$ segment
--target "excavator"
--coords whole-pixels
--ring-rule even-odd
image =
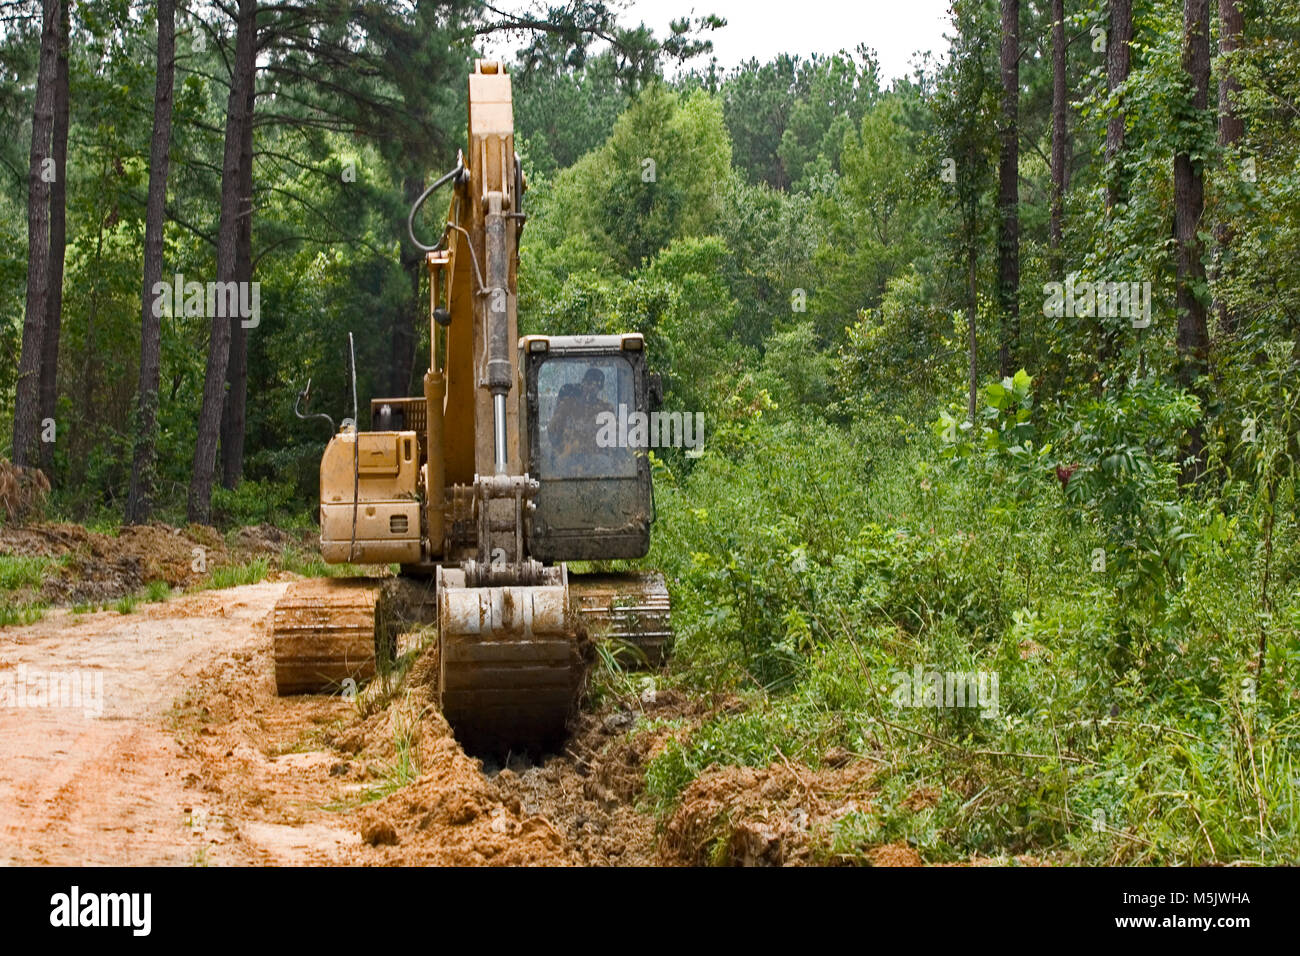
[[[648,554],[653,510],[650,463],[643,448],[621,447],[595,426],[604,411],[649,412],[662,399],[659,378],[648,369],[644,338],[639,333],[518,337],[517,325],[518,241],[526,220],[521,206],[526,182],[514,147],[511,81],[502,64],[478,60],[469,78],[467,146],[454,169],[428,187],[411,208],[407,232],[424,254],[429,290],[430,359],[421,395],[371,399],[370,431],[358,428],[353,358],[353,414],[330,437],[320,464],[320,550],[326,563],[399,567],[408,590],[404,619],[437,626],[437,703],[463,745],[473,750],[546,749],[560,742],[583,687],[592,638],[606,638],[636,649],[642,662],[659,662],[671,637],[669,597],[662,576],[655,572],[574,573],[567,563],[634,560]],[[396,652],[384,605],[392,576],[305,579],[292,584],[273,611],[273,651],[278,694],[329,693],[372,677]],[[450,186],[451,196],[442,238],[428,246],[415,235],[416,213],[436,190]]]

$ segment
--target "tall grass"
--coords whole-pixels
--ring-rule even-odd
[[[41,556],[0,555],[0,591],[10,591],[39,588],[43,583],[47,572],[54,563],[50,558]]]
[[[673,586],[676,655],[667,679],[691,689],[729,692],[745,702],[666,746],[647,768],[647,797],[660,815],[670,813],[688,784],[708,768],[798,759],[815,767],[829,747],[840,747],[882,764],[872,810],[846,815],[826,837],[825,853],[851,859],[880,842],[909,838],[928,860],[1025,853],[1088,863],[1283,863],[1300,859],[1300,819],[1294,771],[1300,764],[1300,730],[1293,690],[1300,675],[1300,546],[1291,532],[1273,558],[1277,607],[1260,614],[1256,533],[1242,522],[1224,534],[1221,502],[1182,502],[1187,567],[1176,575],[1160,567],[1155,599],[1130,601],[1114,567],[1097,571],[1094,555],[1107,542],[1086,511],[1068,500],[1050,471],[1029,475],[1023,489],[1000,483],[996,470],[945,463],[928,433],[878,421],[858,424],[853,435],[828,426],[787,421],[759,431],[742,456],[707,455],[657,490],[660,517],[653,556]],[[996,717],[957,707],[908,707],[896,703],[891,692],[916,664],[933,671],[997,673],[1000,699]],[[906,803],[918,787],[937,788],[938,804],[916,813]],[[1251,669],[1262,628],[1267,633],[1270,667],[1263,677]]]
[[[211,569],[205,587],[212,589],[220,589],[255,584],[265,579],[270,570],[270,559],[264,556],[244,562],[220,565]]]

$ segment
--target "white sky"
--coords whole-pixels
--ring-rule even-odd
[[[727,26],[709,35],[720,67],[727,70],[752,57],[764,62],[783,52],[805,56],[814,52],[829,54],[842,49],[853,50],[860,42],[875,50],[881,65],[882,83],[912,73],[911,62],[916,51],[930,51],[940,60],[948,47],[942,36],[948,27],[948,0],[734,0],[631,0],[623,18],[630,26],[642,21],[660,37],[667,36],[669,20],[689,14],[693,17],[714,13],[727,20]],[[707,67],[708,57],[701,57],[687,64],[701,69]],[[522,9],[526,4],[517,1],[500,4],[507,9]]]

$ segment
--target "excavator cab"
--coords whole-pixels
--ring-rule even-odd
[[[519,345],[525,428],[523,450],[527,473],[540,483],[528,530],[529,552],[543,561],[634,559],[648,554],[653,508],[648,448],[651,395],[643,338],[640,334],[586,336],[526,336]]]

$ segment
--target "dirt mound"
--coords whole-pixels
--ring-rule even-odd
[[[571,865],[580,861],[551,821],[485,776],[481,760],[466,755],[432,700],[438,674],[436,651],[428,647],[413,664],[394,700],[367,716],[357,718],[328,739],[335,749],[367,767],[368,775],[381,781],[370,792],[393,788],[393,792],[348,814],[364,843],[348,859],[350,863],[396,865]]]
[[[801,764],[775,763],[765,768],[727,767],[707,772],[687,786],[677,809],[667,823],[659,846],[661,860],[666,863],[760,866],[798,865],[820,862],[816,851],[824,846],[833,822],[851,812],[869,810],[876,764],[853,759],[842,766],[815,771]]]
[[[541,815],[553,822],[576,858],[582,865],[650,865],[654,863],[654,817],[637,809],[636,802],[644,788],[645,756],[655,745],[655,733],[629,733],[634,718],[625,711],[609,710],[595,715],[582,715],[566,746],[566,754],[535,761],[525,757],[513,757],[504,767],[488,769],[497,791],[510,805],[519,807],[524,813]]]
[[[231,546],[237,558],[241,560],[263,556],[278,556],[288,547],[304,551],[314,551],[318,546],[318,531],[314,529],[298,529],[286,530],[267,524],[243,527],[235,533]]]
[[[229,559],[224,543],[215,529],[193,526],[184,530],[157,524],[123,527],[117,536],[92,532],[74,524],[38,524],[0,529],[0,553],[53,557],[61,559],[57,572],[48,577],[42,588],[42,599],[51,604],[102,603],[137,591],[150,581],[161,580],[173,587],[186,587],[198,583],[204,576],[196,567],[208,569]]]
[[[544,815],[562,834],[582,865],[654,865],[663,862],[657,854],[655,820],[649,808],[641,808],[647,766],[672,738],[680,738],[705,719],[735,705],[733,697],[690,697],[672,689],[608,703],[593,713],[582,713],[573,726],[563,754],[536,762],[515,756],[504,768],[487,770],[502,795],[518,800],[524,812]]]
[[[94,538],[103,537],[87,531],[81,525],[44,523],[22,526],[3,525],[0,529],[0,553],[31,556],[54,557],[81,550],[90,551]]]
[[[879,846],[868,852],[868,856],[873,866],[882,867],[918,867],[924,865],[917,851],[905,843],[900,842]]]
[[[433,715],[422,730],[421,777],[358,813],[359,833],[369,846],[350,862],[408,865],[566,865],[578,862],[555,827],[539,814],[525,812],[520,802],[503,796],[482,773],[480,762],[465,755],[440,715]]]
[[[321,863],[363,865],[569,865],[580,861],[553,824],[501,790],[483,774],[481,763],[465,754],[429,698],[437,674],[436,654],[422,653],[398,688],[368,690],[357,700],[311,696],[278,698],[271,681],[269,643],[257,654],[218,663],[201,674],[198,686],[185,704],[176,732],[202,767],[195,785],[205,798],[218,801],[227,839],[244,845],[256,861],[271,863]]]
[[[51,569],[39,593],[43,602],[56,605],[102,604],[139,591],[151,581],[163,581],[174,588],[192,588],[200,584],[215,567],[263,556],[278,558],[287,547],[309,552],[315,548],[314,530],[283,531],[267,524],[238,530],[229,548],[217,529],[196,524],[181,529],[160,523],[122,527],[116,535],[89,531],[80,525],[61,523],[40,523],[0,527],[0,554],[59,558],[59,566]],[[4,462],[0,461],[0,486],[4,485]]]
[[[436,649],[427,647],[411,666],[398,696],[381,709],[352,723],[332,738],[333,746],[368,763],[386,767],[412,768],[419,776],[351,815],[364,845],[352,855],[348,862],[390,865],[571,865],[583,861],[541,811],[487,778],[481,760],[466,755],[433,700],[438,674]]]

